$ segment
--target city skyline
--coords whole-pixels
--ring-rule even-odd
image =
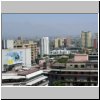
[[[34,37],[40,38],[44,36],[53,37],[61,37],[69,35],[73,35],[73,36],[77,35],[81,35],[81,31],[91,31],[91,33],[97,33],[98,31],[98,15],[96,14],[2,14],[2,38],[7,38],[7,39],[11,38],[15,38],[19,36],[23,37],[24,38],[36,38]]]

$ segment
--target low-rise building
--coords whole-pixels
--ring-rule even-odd
[[[45,76],[44,77],[43,70],[39,70],[39,68],[37,67],[33,67],[29,68],[25,67],[23,68],[13,69],[13,70],[2,73],[2,85],[5,86],[10,86],[8,85],[17,86],[48,86],[48,81],[49,83],[48,78],[47,76]]]
[[[50,55],[59,55],[66,54],[70,54],[71,53],[70,50],[64,49],[56,49],[51,51],[50,50]]]
[[[65,64],[57,63],[59,64],[53,63],[55,64],[51,65],[51,68],[49,72],[45,74],[48,76],[49,80],[49,85],[52,86],[59,84],[60,87],[63,83],[63,86],[97,86],[98,84],[98,60],[93,60],[95,59],[90,60],[88,56],[88,55],[85,54],[81,55],[83,54],[79,55],[80,54],[76,55],[73,57],[75,58],[69,61]],[[56,82],[58,84],[53,84]],[[60,80],[60,85],[59,83]]]

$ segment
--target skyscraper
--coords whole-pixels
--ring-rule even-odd
[[[49,38],[47,37],[42,37],[41,42],[41,47],[40,52],[41,56],[48,55],[49,55]]]
[[[93,41],[93,46],[96,50],[98,47],[98,33],[95,33],[95,35]]]
[[[81,36],[81,45],[83,48],[87,48],[92,46],[92,35],[90,31],[86,32],[82,31]]]
[[[59,46],[59,42],[58,44],[59,38],[57,38],[54,40],[54,44],[55,48],[58,48]]]
[[[72,43],[71,39],[70,35],[69,37],[68,35],[66,39],[64,39],[64,47],[70,47],[71,45],[71,41]]]
[[[55,41],[55,48],[63,47],[64,45],[64,39],[62,38],[56,38]]]

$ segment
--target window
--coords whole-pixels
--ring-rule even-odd
[[[78,68],[78,65],[75,65],[75,68]]]
[[[98,68],[98,65],[96,64],[94,64],[94,68]]]
[[[80,74],[84,74],[84,72],[80,72]]]
[[[73,72],[73,74],[78,74],[78,72]]]
[[[81,64],[81,68],[84,68],[86,66],[82,65]]]
[[[64,77],[61,77],[61,80],[64,80]]]

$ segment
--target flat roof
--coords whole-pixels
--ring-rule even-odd
[[[39,71],[39,69],[35,67],[31,67],[31,68],[27,70],[22,70],[17,72],[19,73],[16,74],[24,76],[30,74],[34,72]]]

